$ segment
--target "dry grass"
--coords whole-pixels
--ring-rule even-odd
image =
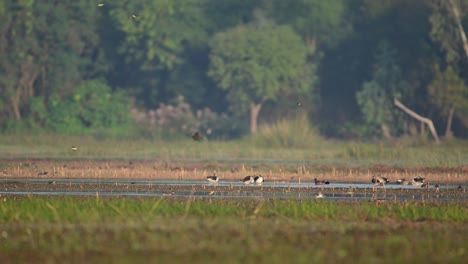
[[[410,179],[418,175],[423,175],[429,182],[446,183],[465,183],[468,178],[468,171],[466,167],[433,169],[421,168],[402,169],[389,167],[355,168],[342,168],[319,166],[299,166],[270,164],[272,165],[250,165],[230,163],[191,162],[181,163],[138,161],[65,161],[19,160],[15,161],[1,161],[0,178],[9,179],[31,178],[92,179],[135,179],[158,180],[205,180],[206,176],[212,175],[214,170],[222,180],[236,181],[253,174],[262,174],[267,181],[290,182],[310,182],[315,178],[328,180],[334,182],[369,182],[373,174],[387,177],[393,181],[402,178]],[[40,175],[46,171],[47,175]]]

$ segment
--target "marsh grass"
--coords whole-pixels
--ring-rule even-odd
[[[8,197],[4,196],[4,200],[0,204],[0,218],[3,223],[28,222],[85,222],[114,221],[125,220],[129,218],[152,220],[152,218],[185,216],[214,218],[223,217],[246,218],[253,215],[264,218],[281,217],[293,219],[323,219],[360,221],[364,219],[373,220],[384,218],[406,221],[428,220],[443,221],[468,222],[468,209],[463,202],[457,203],[435,202],[428,203],[410,202],[391,202],[377,206],[370,202],[344,202],[301,200],[233,200],[200,198],[180,199],[169,199],[162,197],[157,199],[139,198],[128,198],[43,197]]]
[[[14,180],[35,178],[54,179],[111,179],[150,180],[205,181],[207,176],[212,174],[215,169],[221,181],[237,182],[247,175],[262,174],[267,182],[276,183],[299,183],[308,188],[315,178],[328,180],[334,183],[370,183],[373,174],[389,178],[393,184],[398,179],[404,178],[409,180],[418,175],[423,175],[430,182],[431,186],[437,183],[442,185],[455,183],[464,184],[468,176],[468,172],[461,167],[451,168],[402,168],[386,166],[364,167],[341,167],[317,165],[304,165],[277,163],[269,163],[265,164],[201,161],[170,161],[162,160],[158,161],[120,160],[45,160],[16,159],[14,160],[0,160],[0,179]],[[40,173],[48,172],[44,175]]]
[[[353,202],[343,203],[323,201],[190,199],[96,198],[68,197],[8,197],[0,202],[0,255],[3,263],[25,263],[36,262],[59,263],[106,262],[120,263],[153,262],[229,263],[252,262],[282,263],[286,261],[297,263],[334,263],[338,262],[381,263],[426,263],[428,258],[435,262],[460,263],[467,255],[467,206],[462,203],[394,203],[377,205],[369,202],[357,203]]]
[[[306,115],[299,115],[296,119],[290,120],[282,120],[272,124],[265,124],[260,127],[258,132],[250,137],[250,141],[257,147],[277,148],[280,149],[285,148],[306,149],[315,147],[320,145],[324,140],[315,129],[313,129]]]
[[[376,143],[337,142],[323,139],[297,125],[299,131],[306,131],[296,138],[288,136],[290,125],[283,129],[281,123],[275,128],[267,128],[257,136],[235,141],[210,141],[196,142],[189,138],[175,141],[149,140],[139,139],[127,140],[111,138],[107,139],[98,139],[90,137],[76,137],[53,135],[0,135],[0,159],[15,159],[19,158],[28,159],[89,160],[150,160],[191,161],[225,162],[275,164],[320,165],[357,167],[377,165],[412,167],[420,166],[431,167],[449,167],[462,166],[468,164],[468,143],[464,141],[454,141],[449,144],[435,145],[388,144]],[[77,146],[79,151],[72,151],[70,146]]]

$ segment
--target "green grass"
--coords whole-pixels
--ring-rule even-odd
[[[94,198],[72,197],[0,197],[0,254],[3,263],[28,263],[32,262],[65,263],[96,262],[131,263],[145,262],[237,263],[333,263],[342,262],[365,263],[460,263],[467,257],[468,213],[466,203],[396,203],[382,204],[350,202],[345,203],[324,201],[192,199]]]
[[[27,222],[92,222],[125,220],[129,217],[151,221],[153,217],[174,217],[182,215],[198,217],[237,217],[244,218],[254,216],[267,218],[282,217],[293,219],[315,219],[348,220],[356,221],[364,219],[369,220],[377,220],[383,218],[389,218],[401,221],[415,221],[422,220],[468,222],[468,209],[465,203],[413,203],[409,202],[401,203],[390,202],[376,206],[373,202],[343,202],[304,200],[300,201],[292,200],[233,200],[200,198],[192,199],[169,199],[161,198],[157,199],[141,198],[101,198],[51,197],[4,197],[5,200],[0,203],[0,219],[2,223]]]
[[[296,141],[290,146],[285,146],[267,141],[263,138],[253,137],[235,141],[214,141],[194,142],[189,138],[177,141],[144,140],[100,139],[89,137],[76,137],[52,135],[31,136],[19,135],[0,135],[0,159],[26,158],[51,159],[119,159],[164,160],[182,161],[237,162],[263,164],[278,163],[308,165],[324,165],[356,167],[379,165],[407,167],[454,167],[468,165],[468,141],[456,141],[449,144],[435,145],[389,144],[345,142],[330,141],[314,137],[317,141],[310,141],[298,146]],[[74,152],[70,149],[72,145],[79,147],[78,151]]]

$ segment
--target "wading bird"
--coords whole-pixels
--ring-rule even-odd
[[[315,185],[318,185],[329,184],[331,183],[327,180],[317,180],[317,178],[315,178],[314,181]]]
[[[264,177],[260,175],[256,175],[254,178],[255,185],[256,184],[262,184],[264,181]]]
[[[413,178],[411,183],[412,183],[413,186],[419,186],[423,187],[427,184],[424,177],[420,176],[417,176]]]
[[[409,183],[410,182],[405,179],[398,179],[396,182],[396,184],[401,185],[408,185]]]
[[[245,178],[241,180],[244,184],[248,185],[249,184],[254,183],[254,177],[252,176],[246,176]]]
[[[72,146],[71,149],[72,151],[76,151],[79,149],[75,146]]]
[[[386,186],[384,185],[388,183],[391,181],[387,178],[378,176],[373,176],[371,182],[372,182],[374,186]]]
[[[213,172],[213,175],[209,176],[207,176],[206,180],[207,178],[207,182],[208,181],[211,183],[217,183],[219,181],[219,177],[216,174],[216,172]]]

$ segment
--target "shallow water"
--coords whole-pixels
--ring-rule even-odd
[[[71,191],[55,190],[37,191],[33,190],[27,191],[0,191],[0,195],[49,195],[72,196],[109,196],[122,197],[126,196],[133,197],[160,197],[164,196],[177,197],[224,198],[229,199],[300,199],[306,200],[309,199],[319,199],[315,197],[318,193],[282,192],[274,192],[262,193],[245,191],[237,192],[215,191],[214,193],[197,191],[193,192],[181,191],[160,192],[116,191]],[[467,195],[451,194],[397,194],[387,195],[379,193],[374,198],[379,200],[394,201],[467,201]],[[324,197],[320,200],[344,200],[353,201],[370,200],[374,197],[372,193],[350,195],[341,193],[324,193]]]
[[[393,201],[430,201],[434,200],[441,201],[468,201],[468,196],[464,190],[458,191],[458,185],[441,185],[441,190],[446,190],[451,192],[437,193],[432,185],[428,192],[421,192],[424,188],[406,185],[387,184],[385,189],[394,191],[390,193],[383,192],[383,187],[377,187],[379,192],[372,192],[372,184],[358,183],[332,183],[328,185],[316,185],[312,182],[305,182],[301,183],[295,182],[266,182],[261,185],[246,185],[242,182],[228,181],[221,181],[216,184],[211,184],[205,181],[169,180],[126,180],[72,179],[26,179],[16,180],[0,179],[0,184],[15,183],[49,185],[53,181],[54,187],[47,190],[30,190],[12,189],[0,190],[0,195],[59,195],[82,196],[129,196],[152,197],[170,196],[175,197],[199,197],[245,199],[315,199],[319,192],[323,193],[324,197],[319,199],[332,200],[370,200],[375,195],[374,199]],[[144,191],[126,190],[111,191],[107,190],[54,190],[61,185],[76,185],[113,185],[158,186],[169,187],[164,191],[148,190]],[[174,186],[193,186],[193,191],[179,190],[169,190]],[[216,189],[219,187],[234,187],[226,192],[226,188]],[[262,187],[271,189],[264,192]]]
[[[372,183],[334,183],[322,185],[315,185],[314,182],[304,182],[300,183],[296,182],[265,182],[260,185],[253,184],[247,185],[239,181],[220,181],[216,184],[212,184],[206,181],[188,180],[130,180],[108,179],[20,179],[16,180],[8,179],[0,179],[0,184],[5,183],[10,183],[15,182],[19,183],[40,184],[48,184],[53,181],[57,184],[94,184],[126,185],[130,184],[139,185],[162,185],[185,186],[231,186],[238,187],[243,186],[247,188],[254,188],[262,186],[267,187],[292,188],[322,188],[326,189],[341,188],[368,188],[372,189]],[[419,190],[424,188],[409,185],[386,184],[385,189],[414,189]],[[443,189],[456,189],[461,185],[457,184],[442,184],[440,188]],[[378,189],[383,189],[384,187],[379,186]],[[434,189],[434,186],[430,186],[430,189]],[[462,185],[463,189],[467,186]]]

